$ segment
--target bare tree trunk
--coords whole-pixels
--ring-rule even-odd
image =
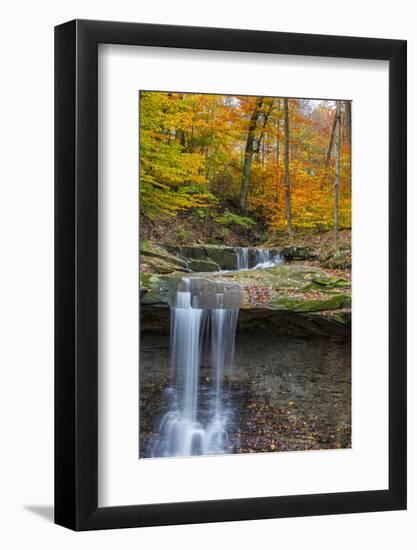
[[[276,154],[277,176],[277,188],[276,201],[277,207],[279,204],[279,179],[280,179],[279,175],[279,171],[280,149],[280,119],[278,115],[277,120],[276,127],[277,131],[276,140]],[[282,110],[281,109],[281,101],[282,100],[278,99],[278,111]]]
[[[176,129],[175,132],[175,139],[181,146],[185,148],[186,143],[185,142],[185,132],[181,129]],[[178,98],[182,101],[184,97],[184,94],[180,93],[179,95],[178,93]],[[168,94],[170,95],[171,98],[172,96],[172,94]]]
[[[336,117],[337,123],[336,150],[335,179],[334,177],[334,229],[335,251],[335,256],[340,256],[339,239],[339,191],[340,169],[341,129],[341,122],[340,101],[337,101]]]
[[[336,110],[333,122],[327,153],[326,160],[326,167],[328,167],[333,146],[337,122],[337,107]]]
[[[263,113],[263,123],[260,134],[258,142],[258,147],[262,140],[264,135],[268,120],[273,108],[274,103],[274,99],[273,98],[270,102],[268,110],[266,113]]]
[[[350,151],[351,147],[351,118],[352,120],[351,111],[351,101],[345,101],[344,103],[345,107],[345,111],[346,131],[346,140]]]
[[[346,139],[349,153],[348,158],[349,173],[351,176],[351,171],[352,143],[352,122],[351,105],[351,101],[344,101],[345,109],[345,117]],[[349,183],[351,186],[351,177]]]
[[[262,166],[263,166],[264,162],[263,156],[265,152],[265,146],[264,137],[265,131],[270,114],[271,114],[274,103],[274,99],[272,99],[269,105],[268,111],[262,113],[263,121],[260,131],[259,137],[256,139],[254,139],[254,150],[258,153],[258,157],[260,158]]]
[[[289,162],[289,126],[288,103],[288,99],[284,97],[284,133],[285,137],[284,142],[285,147],[284,154],[285,183],[286,214],[287,227],[290,237],[293,233],[292,223],[291,208],[291,192],[290,185]]]
[[[252,161],[255,150],[255,134],[258,120],[264,99],[263,97],[258,97],[250,120],[244,158],[243,168],[242,181],[239,197],[239,206],[242,211],[246,211],[248,193],[250,181],[250,177]]]
[[[277,117],[276,128],[277,132],[276,139],[276,160],[277,166],[279,165],[280,153],[280,141],[279,137],[280,127],[280,118]],[[278,100],[278,108],[279,112],[281,108],[281,102],[279,98]]]
[[[183,130],[177,129],[176,132],[176,138],[181,146],[185,148],[185,143],[186,145],[185,138],[185,134]]]

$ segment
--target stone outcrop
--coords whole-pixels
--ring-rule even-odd
[[[163,247],[159,245],[146,240],[141,241],[140,249],[141,265],[146,266],[147,271],[161,274],[177,272],[177,271],[188,272],[192,271],[188,266],[188,262],[185,260],[173,254],[172,254]]]
[[[244,298],[244,292],[242,286],[233,282],[206,278],[192,277],[185,280],[181,279],[173,286],[170,298],[170,304],[174,306],[177,305],[175,302],[177,298],[177,291],[186,290],[190,292],[190,301],[193,307],[203,309],[238,309],[242,306]]]
[[[149,271],[159,273],[190,272],[211,272],[237,269],[238,247],[215,245],[198,245],[178,246],[163,244],[156,244],[149,241],[142,241],[140,250],[141,254],[141,263],[147,267]],[[248,256],[250,265],[256,265],[256,248],[248,248]],[[277,249],[269,249],[272,256],[281,252]]]
[[[204,283],[208,288],[211,282],[223,282],[232,286],[236,285],[243,288],[243,298],[240,309],[261,309],[307,313],[343,310],[349,309],[351,304],[350,287],[350,281],[330,276],[320,268],[291,263],[268,268],[215,273],[193,274],[189,276],[195,286],[199,285],[204,293]],[[171,291],[176,289],[184,274],[179,271],[168,275],[150,274],[141,274],[141,295],[143,304],[162,306],[170,304],[171,296]]]
[[[322,335],[330,333],[345,337],[350,331],[351,281],[333,276],[321,268],[307,265],[299,261],[291,261],[267,268],[236,271],[237,248],[211,245],[179,246],[164,246],[143,242],[141,248],[142,260],[152,272],[141,272],[140,279],[140,289],[142,317],[150,327],[166,330],[169,326],[169,305],[175,305],[174,297],[184,278],[189,278],[193,304],[197,307],[210,308],[219,307],[217,295],[223,295],[221,308],[240,308],[239,325],[246,328],[263,326],[280,332],[305,335]],[[281,252],[289,258],[311,257],[309,248],[291,247]],[[248,253],[252,255],[252,264],[256,263],[256,249],[249,249]],[[152,314],[153,309],[160,312],[156,315]],[[165,308],[167,315],[161,313]],[[272,254],[279,252],[275,249]]]
[[[286,260],[303,260],[314,259],[319,255],[310,247],[304,246],[287,246],[281,249],[281,253]]]

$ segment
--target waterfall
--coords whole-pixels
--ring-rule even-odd
[[[182,278],[172,293],[170,306],[171,324],[170,346],[171,366],[171,382],[164,392],[161,407],[161,414],[156,423],[154,435],[151,439],[149,455],[155,457],[205,455],[233,452],[229,435],[237,431],[234,422],[236,412],[225,384],[225,377],[232,367],[235,342],[235,334],[240,305],[243,299],[243,289],[238,283],[193,277]],[[280,255],[272,255],[269,249],[251,249],[242,247],[236,249],[237,270],[259,269],[277,265],[283,261]]]
[[[256,265],[261,265],[269,262],[270,260],[270,251],[267,249],[263,249],[259,248],[261,249],[256,249]]]
[[[240,247],[236,249],[236,258],[237,270],[259,269],[271,267],[281,264],[283,260],[282,256],[279,253],[272,255],[269,249],[258,248],[252,249]]]
[[[283,263],[283,258],[281,254],[277,253],[271,257],[271,253],[269,249],[265,249],[258,248],[256,251],[256,263],[253,269],[259,269],[271,267],[276,266]]]
[[[244,247],[241,247],[237,249],[237,270],[241,270],[250,268],[249,267],[249,249]]]
[[[236,326],[243,291],[239,285],[196,279],[184,278],[175,292],[171,309],[171,385],[164,391],[164,412],[156,428],[157,434],[152,443],[151,456],[180,456],[203,455],[225,453],[228,449],[228,433],[234,412],[225,397],[224,386],[224,372],[232,367]],[[202,360],[204,356],[208,356],[208,376],[201,376]]]

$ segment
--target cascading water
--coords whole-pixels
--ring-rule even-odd
[[[256,252],[256,265],[261,265],[266,263],[270,261],[270,251],[267,249],[257,249]]]
[[[259,269],[271,267],[281,264],[283,260],[282,256],[278,253],[272,255],[269,249],[258,248],[252,249],[240,247],[236,249],[236,258],[237,270]]]
[[[277,266],[283,262],[283,258],[282,258],[281,254],[276,254],[272,256],[269,249],[265,249],[257,248],[256,251],[256,263],[253,269],[259,269]]]
[[[232,366],[237,319],[242,295],[241,286],[196,279],[184,278],[174,295],[171,310],[171,359],[172,379],[170,387],[165,391],[165,412],[157,427],[157,433],[152,444],[151,455],[161,457],[218,454],[226,452],[228,448],[228,432],[233,419],[233,411],[225,396],[224,387],[224,373]],[[202,361],[207,343],[210,349],[208,356],[210,377],[200,376]]]
[[[232,367],[235,342],[235,334],[239,310],[243,297],[243,289],[239,284],[196,277],[182,278],[173,293],[171,303],[171,383],[164,393],[162,403],[162,415],[157,422],[155,433],[150,442],[150,456],[157,457],[204,455],[234,452],[230,440],[230,434],[237,431],[235,425],[236,411],[225,384],[225,375]],[[241,247],[236,252],[237,270],[256,269],[271,267],[277,265],[283,261],[279,254],[272,256],[268,249],[251,249]],[[202,374],[203,369],[207,371],[207,376]]]
[[[237,250],[236,254],[237,260],[237,270],[249,269],[249,249],[244,247],[238,247]]]

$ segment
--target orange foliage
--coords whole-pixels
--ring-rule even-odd
[[[141,131],[141,176],[146,184],[141,188],[141,200],[145,206],[149,204],[149,213],[157,204],[162,216],[164,209],[164,199],[169,202],[166,211],[178,211],[203,205],[200,197],[211,197],[205,206],[209,210],[212,206],[226,200],[236,202],[242,179],[242,167],[250,118],[258,98],[247,96],[228,96],[205,94],[161,93],[146,92],[142,100],[142,119],[146,124]],[[328,166],[326,161],[337,102],[324,100],[289,99],[289,166],[291,193],[292,222],[295,229],[308,230],[330,229],[333,225],[335,158],[332,152]],[[284,148],[283,99],[265,97],[257,123],[255,141],[258,148],[254,152],[251,168],[247,215],[263,223],[272,231],[285,229]],[[348,228],[351,224],[350,146],[346,139],[346,124],[342,117],[341,172],[339,186],[339,228]],[[173,192],[182,192],[182,202],[175,202]],[[166,195],[161,185],[167,186]],[[162,163],[158,170],[157,162]]]

